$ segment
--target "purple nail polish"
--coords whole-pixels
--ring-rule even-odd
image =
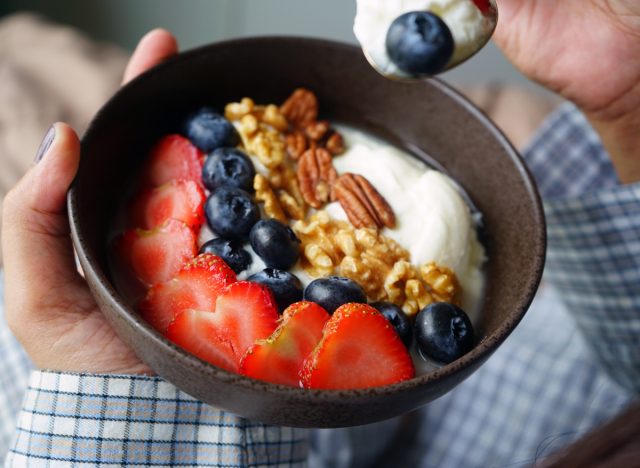
[[[55,140],[56,132],[55,126],[50,126],[39,147],[35,157],[34,162],[36,163],[40,162],[40,161],[47,152],[51,146],[54,140]]]

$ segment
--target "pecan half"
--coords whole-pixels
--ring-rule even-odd
[[[387,202],[365,177],[357,174],[349,173],[345,173],[339,177],[333,186],[333,196],[341,205],[351,223],[358,228],[366,227],[375,228],[380,228],[384,226],[391,228],[395,226],[395,216],[391,207]]]
[[[297,161],[303,153],[307,150],[308,144],[306,136],[300,131],[294,131],[296,132],[286,135],[285,141],[287,153],[292,159]]]
[[[310,124],[305,127],[304,131],[307,137],[314,141],[319,141],[324,138],[327,133],[330,129],[329,122],[324,120],[322,121],[317,121]]]
[[[280,111],[291,125],[302,130],[317,120],[318,112],[318,101],[314,93],[304,88],[297,88],[292,94],[280,107]]]
[[[326,149],[333,155],[337,155],[341,154],[345,151],[344,142],[342,136],[338,131],[334,131],[327,140],[325,144]]]
[[[311,148],[304,153],[298,161],[297,174],[298,179],[303,198],[310,205],[315,208],[319,208],[329,200],[333,185],[337,178],[337,173],[332,162],[332,156],[326,149],[320,148]]]

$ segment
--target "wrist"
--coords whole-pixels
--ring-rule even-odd
[[[640,81],[630,90],[611,104],[596,111],[582,109],[585,115],[593,127],[598,133],[605,148],[608,152],[621,182],[626,184],[640,181]]]

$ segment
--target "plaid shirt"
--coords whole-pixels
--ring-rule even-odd
[[[267,426],[204,405],[159,378],[132,376],[81,375],[29,370],[28,361],[5,327],[0,328],[0,455],[8,450],[7,466],[188,466],[356,466],[521,467],[530,465],[576,439],[622,410],[640,389],[640,184],[621,186],[598,139],[579,111],[566,104],[548,120],[524,155],[546,201],[549,241],[547,269],[539,293],[524,320],[490,359],[476,373],[445,396],[413,413],[377,424],[355,428],[311,431]]]

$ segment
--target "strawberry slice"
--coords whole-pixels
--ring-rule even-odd
[[[219,334],[218,324],[214,313],[190,309],[181,312],[169,326],[166,332],[166,337],[192,354],[207,362],[232,372],[238,372],[238,362],[230,343],[221,338]]]
[[[220,335],[225,341],[229,342],[234,352],[238,366],[248,348],[258,340],[268,338],[276,328],[279,317],[277,306],[272,294],[268,288],[260,284],[246,281],[241,281],[228,285],[218,298],[214,315]]]
[[[211,311],[211,304],[206,305],[205,309],[199,309],[194,300],[191,307],[178,313],[172,323],[167,327],[166,337],[207,362],[231,371],[238,372],[241,357],[255,341],[268,337],[277,326],[278,314],[276,305],[271,293],[265,286],[245,281],[228,284],[218,296],[215,306],[215,311]],[[188,300],[182,300],[181,307],[187,305]],[[168,298],[170,302],[174,298]]]
[[[116,247],[119,259],[125,271],[130,272],[145,286],[149,286],[169,280],[177,274],[185,263],[193,258],[197,253],[197,239],[193,231],[183,222],[175,220],[168,220],[162,225],[151,230],[133,229],[126,231],[119,240]]]
[[[143,171],[143,185],[149,187],[157,187],[173,180],[190,180],[200,184],[204,154],[187,139],[180,135],[175,134],[166,136],[160,140],[152,150],[146,166]]]
[[[404,345],[386,318],[370,305],[350,303],[339,307],[325,325],[323,338],[308,358],[304,362],[300,377],[304,387],[318,389],[349,389],[373,387],[392,384],[414,377],[415,371],[411,358]]]
[[[221,258],[211,254],[201,254],[184,266],[174,278],[170,280],[152,287],[138,307],[140,313],[153,327],[162,332],[166,330],[169,325],[180,313],[190,309],[201,311],[212,312],[216,310],[216,302],[220,294],[226,286],[236,281],[235,273]]]
[[[199,229],[204,219],[203,207],[205,199],[205,194],[202,188],[195,182],[189,180],[173,181],[156,188],[146,190],[138,196],[131,206],[129,214],[130,226],[146,229],[151,229],[162,224],[169,219],[176,219],[182,221],[194,230]]]
[[[240,364],[240,373],[253,378],[270,382],[299,387],[299,373],[306,358],[322,338],[322,330],[330,316],[322,307],[315,303],[306,301],[302,301],[290,305],[284,312],[279,326],[268,339],[258,341],[248,349]]]
[[[492,11],[493,7],[490,2],[490,0],[472,0],[473,2],[481,12],[485,15],[489,14]]]

